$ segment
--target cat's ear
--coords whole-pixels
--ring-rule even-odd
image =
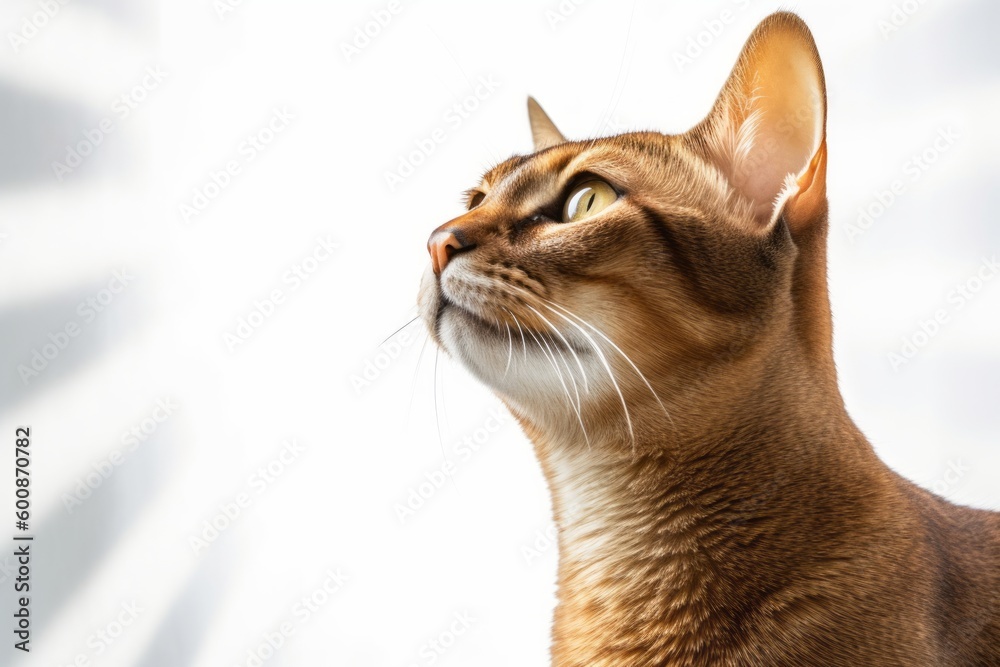
[[[809,29],[799,17],[787,12],[777,12],[761,22],[746,43],[709,116],[691,132],[736,190],[749,200],[759,221],[764,225],[771,220],[779,203],[784,205],[786,219],[790,216],[804,224],[825,212],[825,142],[826,100],[824,76],[817,49]]]
[[[529,96],[527,102],[529,119],[535,151],[539,151],[567,141],[549,117],[535,99]]]

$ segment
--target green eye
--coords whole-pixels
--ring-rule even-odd
[[[568,197],[564,206],[563,217],[563,222],[573,222],[585,219],[594,215],[605,209],[617,199],[617,194],[611,186],[601,180],[592,180],[583,183],[572,191]]]

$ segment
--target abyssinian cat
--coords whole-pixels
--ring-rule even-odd
[[[713,665],[718,666],[1000,666],[1000,514],[953,505],[900,477],[881,462],[845,410],[834,368],[827,282],[826,109],[824,76],[812,35],[798,16],[782,12],[765,19],[753,33],[708,117],[684,135],[638,132],[581,142],[567,141],[533,99],[528,103],[536,152],[500,163],[468,194],[468,211],[435,230],[428,244],[432,262],[420,288],[420,312],[437,343],[502,398],[532,441],[552,493],[560,553],[552,658],[557,667]]]

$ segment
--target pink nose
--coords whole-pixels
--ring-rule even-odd
[[[428,251],[431,257],[433,271],[436,275],[440,275],[454,254],[466,247],[458,240],[455,234],[446,230],[440,230],[433,233],[428,242]]]

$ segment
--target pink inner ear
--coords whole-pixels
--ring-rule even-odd
[[[770,219],[777,197],[784,189],[788,175],[798,176],[808,165],[823,141],[825,129],[825,94],[822,70],[812,39],[803,24],[764,24],[749,40],[704,127],[706,142],[717,164],[728,177],[732,185],[752,203],[758,218]]]
[[[734,185],[769,214],[776,198],[783,189],[787,175],[798,176],[809,163],[822,141],[823,113],[822,84],[812,63],[803,61],[793,55],[789,58],[775,63],[751,104],[754,114],[745,121],[754,124],[749,133],[751,144],[745,158],[733,173]]]

